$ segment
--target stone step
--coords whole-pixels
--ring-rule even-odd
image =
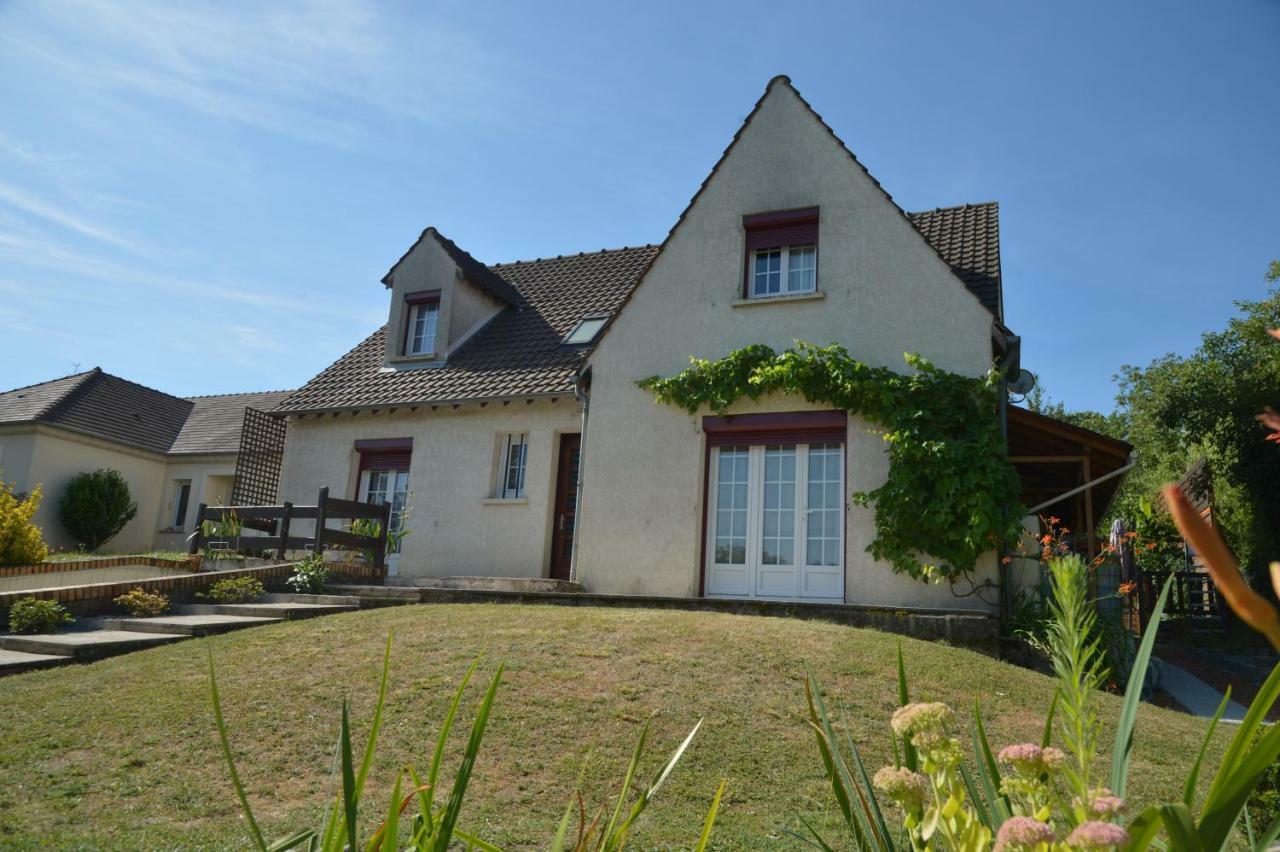
[[[486,592],[490,591],[505,592],[582,593],[584,589],[580,583],[545,577],[456,576],[452,577],[389,577],[386,581],[389,588],[419,588]]]
[[[190,638],[188,635],[178,634],[145,633],[116,630],[89,630],[59,634],[16,635],[0,637],[0,649],[30,653],[72,657],[78,661],[92,660],[153,646],[165,644]]]
[[[0,676],[59,665],[73,661],[72,657],[64,655],[55,655],[0,649]]]
[[[359,606],[360,598],[351,595],[321,594],[273,593],[268,593],[261,598],[259,602],[268,603],[304,603],[342,605]]]
[[[276,602],[263,601],[246,604],[200,604],[176,608],[180,614],[191,615],[215,615],[242,616],[291,620],[352,611],[359,609],[357,604],[327,604]]]
[[[277,623],[284,619],[276,617],[261,617],[215,614],[176,614],[149,618],[129,618],[107,619],[103,621],[103,628],[145,633],[180,634],[191,636],[203,636],[245,628]]]
[[[362,606],[378,606],[419,603],[421,599],[421,589],[413,587],[401,586],[361,585],[331,585],[330,590],[342,595],[357,598]]]

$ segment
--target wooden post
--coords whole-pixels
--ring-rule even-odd
[[[283,561],[286,557],[286,553],[290,531],[290,525],[292,506],[291,502],[285,501],[283,504],[283,514],[279,526],[279,532],[281,537],[281,541],[277,553],[277,559]]]
[[[329,490],[327,486],[321,488],[318,495],[317,504],[317,510],[315,526],[315,539],[314,552],[318,554],[323,554],[323,538],[326,520],[328,493]]]
[[[386,567],[385,563],[387,552],[391,503],[385,500],[381,506],[380,527],[380,532],[375,545],[374,560],[375,566],[379,572],[385,574]]]
[[[1084,493],[1085,505],[1085,519],[1088,555],[1091,561],[1096,554],[1095,540],[1094,535],[1093,488],[1089,487]],[[1084,480],[1087,484],[1092,480],[1090,454],[1087,447],[1082,462]]]
[[[203,503],[199,504],[195,522],[195,528],[194,535],[190,538],[189,553],[193,555],[198,553],[200,544],[202,526],[207,505]]]

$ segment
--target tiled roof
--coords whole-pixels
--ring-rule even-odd
[[[297,412],[359,408],[381,405],[451,402],[569,393],[584,350],[561,345],[562,338],[586,315],[612,315],[631,292],[659,249],[653,245],[587,254],[496,265],[489,269],[516,290],[526,306],[522,309],[506,308],[441,367],[384,371],[385,325],[279,405],[278,412]],[[998,207],[994,202],[906,214],[910,220],[989,310],[999,312],[999,273]],[[447,250],[453,244],[436,234]]]
[[[634,286],[658,248],[652,245],[496,265],[490,268],[518,291],[526,307],[506,307],[449,358],[446,366],[384,371],[385,325],[289,397],[277,410],[295,412],[366,407],[378,405],[463,401],[570,393],[584,348],[562,345],[562,340],[582,317],[592,314],[611,314]]]
[[[79,385],[94,375],[94,371],[90,370],[56,379],[0,393],[0,423],[16,423],[33,421]]]
[[[0,423],[44,423],[132,447],[160,453],[208,453],[237,451],[244,407],[270,409],[289,395],[289,391],[240,394],[182,399],[95,369],[47,382],[0,393]]]
[[[998,203],[988,202],[907,213],[909,219],[963,282],[997,318],[1002,317],[1002,306]]]
[[[48,424],[117,443],[159,453],[166,453],[181,429],[192,407],[190,402],[106,373],[96,367],[89,371],[27,388],[19,389],[0,395],[0,422],[20,422],[31,421]],[[43,398],[38,411],[30,402],[35,393]]]
[[[289,396],[291,391],[268,392],[192,397],[193,408],[168,452],[172,454],[233,453],[238,452],[245,408],[269,411]]]

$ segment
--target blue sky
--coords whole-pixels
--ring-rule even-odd
[[[1024,363],[1068,406],[1110,408],[1116,368],[1195,346],[1200,332],[1224,324],[1236,300],[1265,294],[1262,274],[1280,245],[1280,2],[1039,3],[399,3],[232,4],[0,2],[0,387],[26,384],[94,366],[170,392],[188,394],[296,387],[377,328],[386,312],[380,277],[429,223],[488,263],[660,241],[773,75],[784,72],[906,210],[994,199],[1001,203],[1007,322],[1025,338]]]

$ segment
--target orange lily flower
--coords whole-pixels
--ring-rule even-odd
[[[1180,532],[1193,549],[1204,558],[1215,585],[1233,611],[1245,622],[1268,638],[1275,648],[1280,652],[1280,614],[1272,604],[1250,587],[1241,574],[1234,558],[1216,531],[1193,507],[1178,486],[1171,484],[1162,489],[1166,503]],[[1273,564],[1272,571],[1273,581],[1280,585],[1280,572]]]

